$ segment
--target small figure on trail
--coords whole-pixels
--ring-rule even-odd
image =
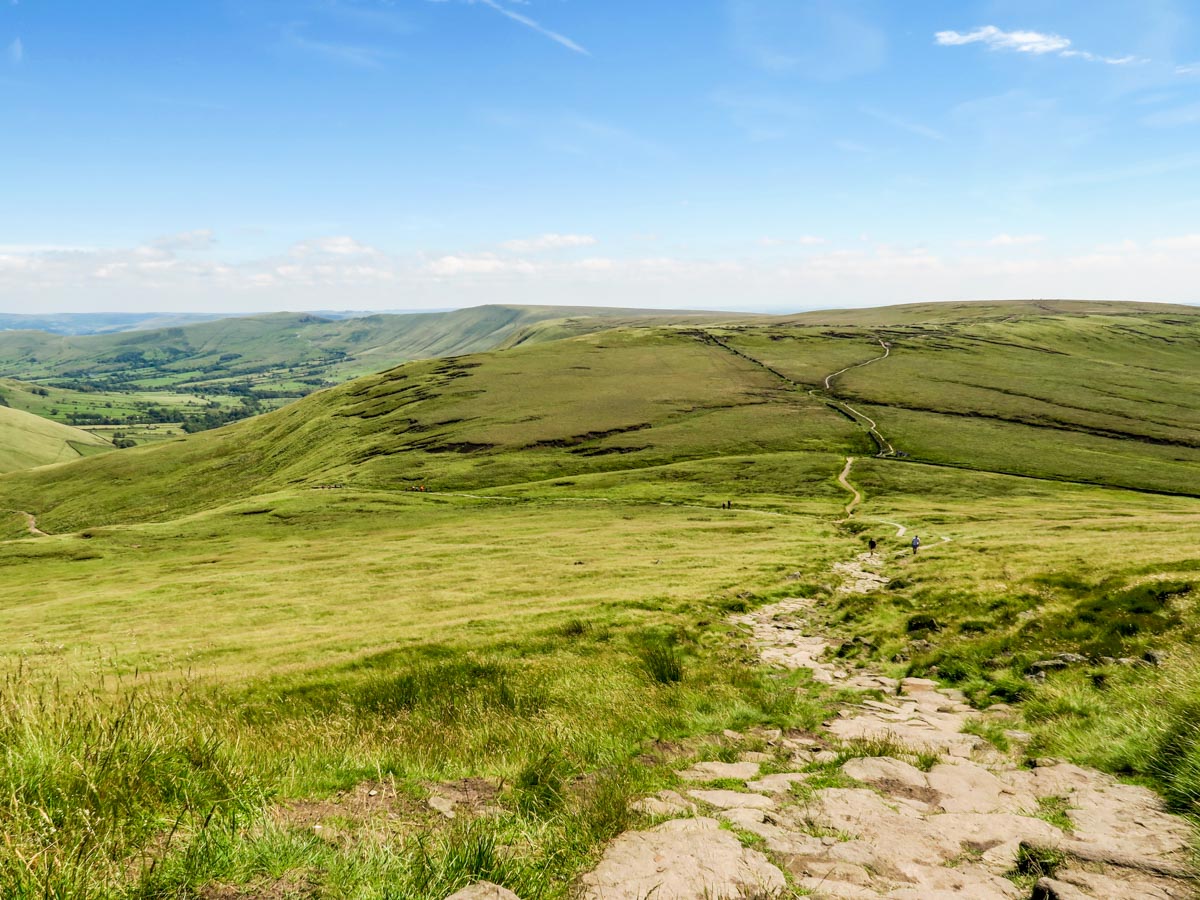
[[[914,536],[911,543],[913,553],[915,556],[921,543],[918,536]]]
[[[877,541],[873,538],[869,540],[869,549],[872,553],[876,550],[877,546]]]

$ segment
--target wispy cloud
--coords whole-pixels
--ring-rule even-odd
[[[818,246],[826,244],[827,240],[823,237],[812,235],[803,235],[796,238],[781,238],[765,236],[758,240],[759,245],[766,248],[772,248],[794,246]]]
[[[380,69],[387,54],[378,48],[362,45],[323,41],[308,37],[302,32],[306,23],[292,23],[284,29],[283,40],[287,47],[332,61],[360,68]]]
[[[987,25],[968,32],[960,32],[953,30],[940,31],[935,34],[936,44],[943,46],[958,46],[980,43],[993,50],[1002,50],[1037,56],[1052,54],[1065,58],[1079,58],[1087,61],[1119,66],[1147,62],[1135,56],[1109,57],[1074,48],[1071,40],[1061,35],[1025,30],[1005,31],[993,25]]]
[[[1200,75],[1200,62],[1180,65],[1175,68],[1175,74],[1186,76],[1193,75]]]
[[[25,53],[22,39],[18,38],[12,41],[8,46],[6,50],[6,55],[9,61],[13,65],[18,65],[23,61]]]
[[[499,245],[503,248],[513,252],[535,252],[593,246],[599,242],[594,236],[581,234],[568,234],[548,233],[532,238],[507,240]]]
[[[1200,123],[1200,104],[1193,104],[1185,106],[1164,110],[1150,114],[1142,119],[1142,124],[1153,127],[1175,127],[1192,125]]]
[[[1023,246],[1040,243],[1045,240],[1044,236],[1035,234],[1015,235],[1006,233],[1002,233],[990,239],[986,242],[987,246],[996,247],[1004,247]]]
[[[942,133],[932,128],[894,115],[872,107],[863,107],[861,112],[893,127],[933,141],[944,141],[945,137]]]
[[[477,3],[490,8],[512,20],[577,53],[590,56],[589,51],[568,37],[545,27],[533,19],[503,6],[495,0],[469,0],[469,2]]]

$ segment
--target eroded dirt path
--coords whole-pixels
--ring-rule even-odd
[[[21,510],[3,510],[9,512],[24,518],[27,530],[31,536],[46,537],[50,535],[38,528],[36,517],[32,514]]]
[[[840,485],[852,494],[852,498],[849,504],[845,508],[845,513],[847,517],[852,516],[854,511],[861,503],[863,498],[860,492],[853,486],[849,480],[855,458],[848,455],[844,468],[838,476],[837,480]]]
[[[884,351],[882,355],[863,362],[846,367],[825,377],[824,382],[824,388],[830,391],[832,380],[850,370],[863,367],[879,361],[887,359],[890,355],[890,346],[882,340],[879,340],[879,344],[883,347]]]
[[[683,786],[640,801],[640,810],[668,820],[649,830],[625,833],[610,844],[599,867],[583,878],[580,896],[592,900],[725,900],[784,896],[788,882],[819,898],[1066,900],[1132,898],[1171,900],[1195,896],[1189,868],[1190,824],[1165,812],[1158,797],[1144,788],[1121,784],[1101,772],[1046,758],[1029,767],[971,732],[983,721],[1007,730],[1008,739],[1019,748],[1029,736],[1011,729],[1016,716],[1004,705],[979,713],[958,692],[922,678],[897,680],[863,669],[855,670],[831,657],[831,640],[822,636],[817,601],[797,596],[733,618],[769,666],[811,670],[814,680],[863,692],[815,735],[762,730],[747,735],[725,734],[726,743],[754,743],[733,762],[703,762],[678,773]],[[862,554],[835,567],[847,592],[869,593],[887,583],[882,556]],[[722,823],[754,838],[755,850],[723,828]]]

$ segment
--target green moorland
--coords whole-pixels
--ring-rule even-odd
[[[32,414],[0,406],[0,474],[29,468],[71,461],[112,450],[114,445],[109,441],[84,431],[41,418]]]
[[[66,334],[35,331],[0,331],[0,402],[75,426],[142,426],[132,439],[137,444],[164,436],[161,426],[169,423],[190,432],[208,429],[270,410],[325,387],[407,361],[489,350],[515,340],[536,341],[552,339],[557,334],[533,330],[535,324],[557,325],[578,333],[625,322],[651,321],[662,315],[649,311],[590,308],[485,306],[446,313],[385,314],[348,318],[289,313],[236,317],[151,328],[154,320],[139,323],[139,330],[86,334]],[[672,314],[672,321],[709,321],[712,316]]]
[[[933,674],[963,687],[979,704],[1018,703],[1036,736],[1031,753],[1065,755],[1153,785],[1184,813],[1200,803],[1200,658],[1191,649],[1200,628],[1200,471],[1192,462],[1200,394],[1193,390],[1197,311],[1151,306],[1015,303],[917,307],[750,322],[647,324],[580,333],[561,325],[502,351],[411,363],[328,389],[248,422],[0,480],[0,663],[7,671],[0,693],[0,895],[20,897],[220,898],[250,896],[438,898],[483,876],[531,898],[563,898],[609,836],[645,821],[628,812],[628,798],[671,783],[680,761],[724,753],[712,734],[761,725],[812,730],[840,700],[803,676],[762,669],[726,621],[728,613],[797,593],[817,597],[847,656],[896,673]],[[892,583],[870,598],[839,594],[831,565],[861,552],[869,536],[881,541]],[[432,787],[449,783],[482,799],[472,812],[446,821],[422,802]],[[1032,663],[1055,652],[1078,653],[1088,661],[1039,682],[1026,678]],[[848,458],[863,503],[845,520],[847,493],[835,480]],[[865,406],[884,440],[905,455],[874,459]],[[1159,667],[1116,663],[1152,651]],[[918,556],[906,551],[913,532],[926,544]],[[24,512],[49,536],[30,537]]]

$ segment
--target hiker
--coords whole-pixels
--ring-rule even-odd
[[[872,538],[869,541],[869,549],[873,554],[876,549],[877,545],[876,540]]]
[[[913,555],[916,555],[919,547],[921,543],[918,536],[914,536],[911,543]]]

